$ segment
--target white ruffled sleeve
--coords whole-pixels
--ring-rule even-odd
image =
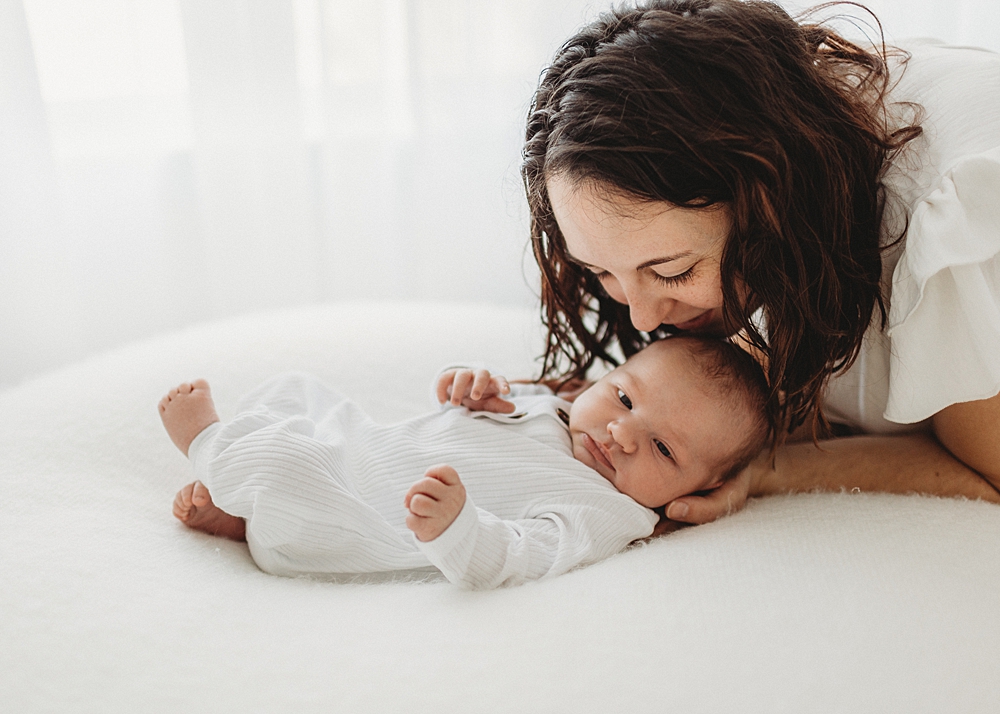
[[[888,334],[890,341],[889,393],[884,416],[890,421],[907,425],[926,419],[950,404],[993,397],[1000,391],[1000,146],[993,150],[965,157],[943,173],[940,184],[916,205],[910,219],[905,248],[893,275]]]

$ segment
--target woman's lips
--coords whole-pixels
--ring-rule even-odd
[[[700,329],[708,325],[713,319],[713,310],[708,310],[690,320],[683,322],[674,324],[674,327],[678,329],[687,331]]]
[[[617,471],[611,462],[606,448],[587,434],[583,433],[581,437],[582,443],[584,447],[594,458],[594,460],[608,468],[613,472]]]

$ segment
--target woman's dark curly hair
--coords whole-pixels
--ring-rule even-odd
[[[522,171],[530,208],[533,251],[541,270],[543,317],[549,328],[542,376],[583,377],[596,359],[612,363],[615,343],[626,357],[671,331],[670,325],[642,334],[631,325],[628,306],[611,300],[593,273],[570,261],[547,194],[546,179],[557,175],[578,184],[589,182],[640,201],[662,201],[692,209],[728,205],[733,223],[721,260],[724,320],[731,335],[741,331],[764,355],[771,392],[766,410],[776,438],[811,418],[815,435],[823,422],[819,410],[821,390],[831,375],[852,365],[877,308],[884,326],[886,310],[880,288],[882,270],[880,227],[884,203],[883,173],[892,154],[921,132],[917,125],[893,129],[885,106],[889,83],[885,50],[864,50],[821,24],[799,23],[777,5],[756,0],[651,0],[605,13],[565,43],[542,76],[528,116]],[[766,327],[755,324],[751,314],[762,308]]]

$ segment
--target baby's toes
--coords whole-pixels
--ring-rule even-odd
[[[173,515],[180,520],[185,521],[190,517],[193,505],[192,500],[193,484],[188,484],[177,493],[173,505]]]
[[[191,384],[186,382],[179,385],[178,389],[179,393],[185,395],[190,394],[193,388]]]
[[[193,487],[190,499],[193,505],[200,508],[210,505],[212,501],[209,490],[199,480],[190,485]]]

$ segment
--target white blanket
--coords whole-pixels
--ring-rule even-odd
[[[201,375],[210,381],[224,419],[240,395],[276,371],[306,370],[339,387],[380,420],[425,410],[429,379],[447,361],[486,361],[513,376],[533,374],[540,341],[537,314],[485,306],[339,304],[263,315],[204,326],[114,352],[0,394],[0,712],[517,712],[994,712],[1000,709],[1000,510],[989,504],[911,496],[816,494],[765,499],[718,523],[687,529],[554,580],[490,592],[463,592],[445,582],[338,583],[273,577],[256,570],[244,546],[187,530],[169,515],[173,494],[190,479],[188,463],[170,443],[158,421],[155,403],[174,384]]]

